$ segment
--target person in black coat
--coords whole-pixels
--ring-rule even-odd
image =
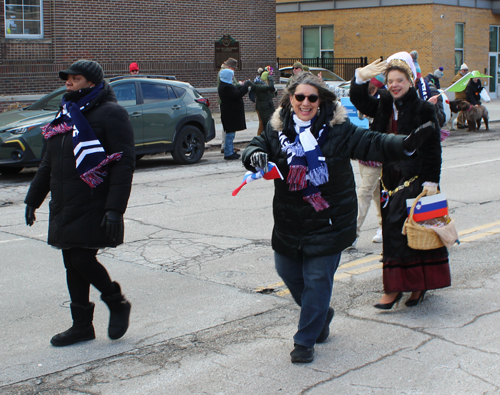
[[[112,280],[103,265],[98,262],[96,255],[100,248],[115,247],[123,243],[123,217],[130,193],[135,162],[135,151],[133,130],[126,110],[118,104],[112,89],[103,79],[103,70],[97,62],[79,59],[68,69],[59,73],[60,78],[66,81],[66,93],[61,101],[63,105],[53,121],[42,129],[47,146],[45,155],[26,196],[26,224],[32,226],[35,220],[35,211],[51,192],[48,244],[62,250],[71,304],[73,327],[54,336],[50,342],[55,346],[64,346],[95,338],[93,323],[94,303],[89,301],[90,285],[94,286],[102,293],[101,298],[110,308],[109,335],[111,339],[118,339],[124,335],[128,327],[131,305],[122,294],[120,285]]]
[[[424,124],[429,125],[430,132],[419,149],[406,161],[392,161],[383,164],[381,183],[383,243],[383,269],[384,295],[375,307],[382,309],[390,309],[400,300],[404,292],[411,292],[411,296],[406,302],[406,306],[415,306],[422,301],[427,290],[448,287],[451,283],[447,247],[430,250],[414,250],[407,245],[407,237],[402,234],[403,225],[407,217],[406,200],[415,198],[424,190],[428,196],[435,194],[440,180],[441,160],[440,129],[434,105],[419,98],[413,83],[416,72],[410,56],[407,52],[401,52],[388,58],[387,63],[382,63],[378,60],[362,69],[357,69],[355,77],[351,82],[350,95],[351,101],[359,111],[374,118],[371,128],[382,133],[407,136]],[[368,83],[371,78],[385,69],[387,91],[380,91],[380,99],[375,99],[368,94]]]
[[[314,344],[326,341],[334,311],[330,306],[334,275],[340,260],[341,252],[352,244],[356,237],[357,201],[351,159],[383,161],[407,158],[405,150],[412,151],[417,144],[421,136],[415,135],[405,140],[405,136],[387,135],[356,127],[348,119],[345,108],[337,101],[334,93],[315,75],[303,74],[295,79],[286,89],[280,104],[263,133],[252,140],[243,153],[242,160],[245,167],[252,171],[268,169],[269,160],[276,164],[284,178],[274,180],[275,192],[273,203],[274,226],[272,234],[272,247],[275,252],[275,265],[296,303],[301,307],[298,330],[294,336],[294,349],[291,353],[291,362],[312,362],[314,353]]]
[[[274,86],[273,78],[270,72],[266,69],[259,69],[260,74],[251,85],[251,90],[255,92],[255,100],[256,106],[255,106],[259,119],[259,125],[257,135],[260,135],[269,121],[275,110],[275,108],[273,100],[275,95],[276,89]]]
[[[466,100],[472,105],[481,105],[481,98],[480,93],[483,88],[481,81],[479,78],[471,78],[468,83],[466,89]]]
[[[224,153],[224,159],[229,160],[239,159],[240,155],[234,152],[233,142],[235,137],[235,132],[246,129],[245,113],[244,108],[244,103],[242,97],[248,92],[248,88],[251,82],[247,81],[242,85],[237,87],[232,84],[233,81],[234,71],[230,69],[222,69],[219,74],[220,79],[220,83],[218,88],[218,92],[220,100],[221,119],[226,135]]]

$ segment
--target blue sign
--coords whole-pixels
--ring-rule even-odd
[[[342,97],[341,99],[341,103],[346,109],[347,110],[347,114],[350,120],[354,125],[368,129],[369,127],[369,122],[366,118],[362,120],[358,117],[357,110],[353,104],[352,103],[349,97]]]

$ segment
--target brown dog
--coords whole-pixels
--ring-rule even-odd
[[[487,108],[482,105],[475,105],[477,106],[470,105],[470,103],[466,101],[462,101],[462,102],[458,104],[458,108],[463,112],[467,121],[468,127],[467,131],[474,131],[479,130],[481,123],[481,119],[485,121],[486,130],[489,130],[488,120],[489,120]],[[477,124],[477,129],[475,128]]]

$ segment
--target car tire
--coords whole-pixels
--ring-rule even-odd
[[[25,168],[23,167],[8,167],[0,166],[0,174],[5,175],[13,175],[17,174],[23,170]]]
[[[172,156],[177,163],[184,164],[193,164],[198,162],[204,154],[205,144],[203,135],[200,130],[193,126],[187,125],[181,129],[175,140],[174,150],[172,152]]]

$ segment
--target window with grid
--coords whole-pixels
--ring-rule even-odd
[[[5,38],[43,38],[43,25],[42,0],[5,0],[4,8],[5,28]]]
[[[334,28],[332,24],[331,26],[303,27],[303,58],[333,58],[334,52]]]

